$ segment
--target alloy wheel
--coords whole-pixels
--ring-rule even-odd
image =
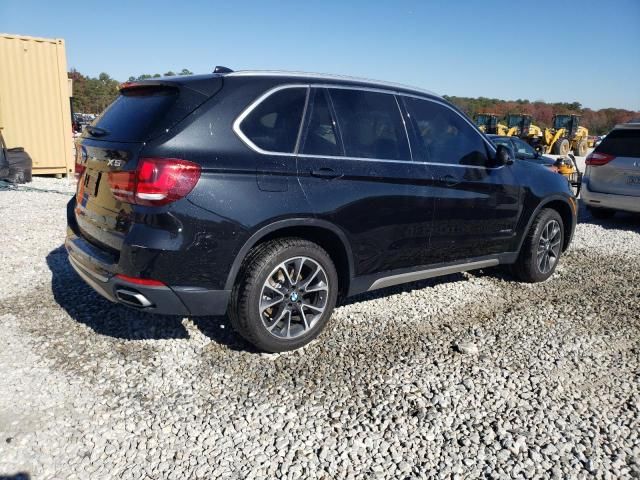
[[[544,274],[548,273],[554,266],[558,260],[560,253],[562,237],[560,225],[557,220],[550,220],[543,229],[539,241],[537,252],[537,263],[539,271]]]
[[[259,309],[261,320],[269,333],[277,338],[286,339],[296,338],[310,331],[322,316],[326,308],[329,294],[329,287],[327,274],[318,262],[308,257],[299,256],[291,258],[279,264],[268,276],[262,287],[259,303]]]

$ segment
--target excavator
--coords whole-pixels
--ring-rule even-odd
[[[474,120],[479,129],[484,133],[491,134],[503,135],[507,135],[508,131],[507,126],[499,122],[498,115],[491,113],[479,113],[474,116]]]

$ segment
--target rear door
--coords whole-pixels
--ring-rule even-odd
[[[589,189],[596,192],[624,195],[640,196],[640,128],[626,128],[624,129],[617,129],[608,134],[599,146],[594,150],[593,154],[600,154],[612,157],[605,165],[588,165]]]
[[[425,194],[424,186],[432,180],[425,165],[413,162],[402,115],[395,96],[388,92],[365,89],[335,87],[325,88],[313,87],[311,91],[307,119],[297,161],[299,179],[308,200],[317,217],[327,220],[342,229],[349,238],[353,250],[355,274],[361,275],[424,264],[427,257],[433,210],[433,199]]]
[[[404,96],[403,100],[410,116],[417,140],[414,156],[427,164],[434,177],[433,185],[430,194],[435,197],[435,214],[430,247],[435,261],[446,262],[507,252],[516,234],[516,226],[521,210],[522,188],[514,175],[512,165],[492,169],[489,159],[493,151],[484,138],[463,116],[447,105],[435,100]]]
[[[143,83],[131,84],[123,89],[118,97],[93,124],[87,127],[77,150],[77,162],[84,170],[78,182],[75,215],[81,235],[90,241],[110,250],[119,251],[124,238],[130,229],[133,221],[133,208],[131,204],[120,201],[113,195],[110,179],[117,178],[117,173],[135,170],[140,152],[146,141],[164,134],[206,100],[209,96],[179,84]]]

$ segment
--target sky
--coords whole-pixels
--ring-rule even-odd
[[[307,71],[348,75],[398,82],[427,89],[442,95],[575,102],[594,109],[610,107],[640,110],[640,0],[537,0],[533,2],[512,2],[489,0],[353,1],[187,1],[64,1],[0,0],[0,32],[65,39],[68,66],[93,77],[104,71],[122,82],[130,76],[188,69],[196,73],[210,73],[216,64],[237,70],[252,69]]]

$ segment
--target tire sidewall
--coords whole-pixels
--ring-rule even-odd
[[[554,210],[547,209],[541,212],[540,218],[536,225],[535,231],[532,239],[533,241],[529,248],[531,249],[530,256],[532,263],[531,267],[533,276],[536,278],[536,281],[544,281],[553,275],[559,262],[562,251],[562,246],[564,243],[564,227],[561,216]],[[541,272],[538,266],[537,251],[541,236],[546,226],[551,220],[556,220],[560,227],[560,248],[558,258],[548,273],[544,273]]]
[[[251,328],[261,347],[266,350],[276,352],[296,349],[308,343],[318,336],[330,318],[337,299],[338,289],[338,278],[334,264],[326,252],[313,244],[309,242],[284,249],[266,261],[257,274],[255,286],[248,294],[247,298],[248,302],[247,311]],[[325,271],[329,285],[328,297],[326,307],[321,317],[309,331],[302,335],[290,340],[281,339],[268,332],[262,321],[259,309],[259,303],[263,285],[274,269],[283,262],[294,257],[308,257],[319,263]]]

